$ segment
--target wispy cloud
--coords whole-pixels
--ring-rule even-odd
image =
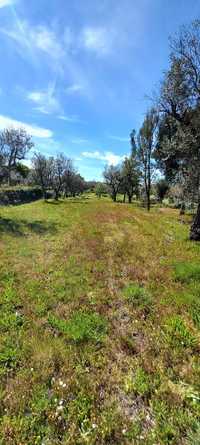
[[[48,129],[42,128],[34,124],[29,124],[22,122],[19,121],[6,116],[0,115],[0,130],[11,127],[16,128],[23,128],[31,135],[38,138],[50,138],[54,135],[52,131]]]
[[[82,156],[86,158],[94,159],[106,162],[109,165],[113,165],[115,166],[122,162],[125,157],[126,156],[123,156],[117,155],[112,152],[108,151],[102,153],[98,151],[88,152],[90,151],[85,151],[81,153]]]
[[[61,115],[55,116],[59,119],[70,123],[83,123],[83,121],[78,117],[80,116],[74,115],[71,116],[67,115],[63,114],[65,115]]]
[[[90,27],[88,26],[83,29],[81,37],[81,41],[84,48],[93,52],[97,54],[102,55],[108,54],[111,50],[112,44],[112,40],[111,33],[109,33],[107,29],[103,27]]]
[[[84,91],[84,89],[83,85],[79,84],[74,84],[70,85],[70,86],[66,88],[65,92],[70,95],[81,93],[85,92]]]
[[[14,40],[17,45],[17,49],[22,52],[20,53],[24,56],[24,51],[27,51],[34,60],[37,56],[37,51],[47,55],[51,60],[57,61],[64,57],[65,51],[63,46],[58,37],[54,31],[48,27],[43,25],[33,26],[26,20],[20,20],[16,14],[15,19],[14,26],[9,29],[5,28],[1,28],[1,32],[3,33],[13,40]]]
[[[2,8],[8,6],[9,6],[15,3],[15,0],[0,0],[0,8]]]
[[[55,85],[53,84],[54,85],[49,85],[48,89],[45,91],[34,91],[27,93],[27,99],[31,101],[35,105],[35,109],[45,114],[53,114],[62,112],[62,108],[60,103],[58,99],[55,95]]]

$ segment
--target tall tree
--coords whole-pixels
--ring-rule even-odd
[[[150,211],[150,198],[151,188],[153,169],[154,169],[153,162],[153,158],[155,146],[155,139],[158,122],[158,115],[155,109],[153,107],[146,115],[142,126],[140,130],[138,135],[137,154],[141,169],[144,182],[147,210]]]
[[[0,151],[1,155],[0,156],[3,164],[3,168],[7,175],[8,185],[10,185],[11,181],[11,173],[16,167],[18,162],[24,159],[28,151],[33,148],[34,144],[30,135],[29,135],[24,128],[18,129],[11,128],[3,130],[0,134]]]
[[[119,167],[111,165],[106,167],[103,174],[105,181],[108,186],[109,191],[113,201],[116,202],[117,194],[119,191],[122,178],[121,177],[121,172]]]
[[[33,172],[33,177],[35,182],[41,187],[43,194],[43,198],[46,199],[47,197],[47,190],[51,187],[52,169],[52,159],[48,159],[43,155],[40,153],[35,153],[35,154],[32,160]]]
[[[200,108],[200,21],[196,21],[187,27],[182,27],[180,31],[171,41],[171,63],[170,68],[162,83],[159,102],[159,109],[163,115],[163,121],[168,121],[170,125],[171,137],[169,138],[166,133],[164,137],[157,152],[158,157],[165,166],[175,166],[176,168],[174,179],[182,183],[186,196],[190,193],[197,197],[200,204],[200,130],[199,126]],[[191,239],[200,240],[200,205],[199,203],[195,220],[192,226],[190,235]]]
[[[51,158],[51,166],[52,164],[51,173],[51,187],[53,188],[55,200],[58,200],[59,196],[59,195],[63,189],[64,183],[64,176],[66,169],[67,171],[69,161],[65,156],[65,155],[61,153],[55,158]]]
[[[139,173],[138,164],[136,160],[135,156],[131,155],[130,157],[126,157],[122,165],[121,174],[121,189],[126,196],[127,194],[129,203],[131,203],[134,194],[138,195],[139,183]]]

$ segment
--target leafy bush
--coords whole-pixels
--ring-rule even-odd
[[[85,341],[93,341],[97,342],[101,341],[106,332],[106,323],[104,319],[100,315],[96,313],[87,313],[82,311],[75,313],[69,321],[62,320],[54,316],[49,316],[49,322],[51,326],[61,332],[67,336],[69,340],[72,340],[79,343]]]

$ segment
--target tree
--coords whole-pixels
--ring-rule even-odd
[[[139,183],[139,171],[137,162],[135,156],[131,155],[130,158],[126,157],[122,165],[121,174],[121,189],[125,196],[127,193],[129,203],[133,202],[132,201],[133,195],[138,193]]]
[[[50,162],[52,167],[51,170],[51,188],[52,186],[54,192],[55,200],[58,200],[60,192],[63,190],[64,182],[64,174],[68,167],[69,160],[61,153],[55,158],[50,158]]]
[[[182,27],[179,33],[171,41],[171,63],[170,68],[162,83],[159,102],[159,109],[163,115],[163,121],[170,123],[171,137],[169,138],[166,133],[162,139],[162,143],[157,151],[159,159],[166,166],[175,166],[174,177],[175,181],[180,181],[185,192],[184,195],[188,200],[190,194],[193,199],[200,199],[199,189],[200,185],[200,130],[199,126],[200,110],[199,102],[200,100],[200,21],[196,21],[187,27]],[[191,239],[200,240],[200,205],[198,205],[196,218],[191,228]]]
[[[52,159],[47,159],[45,156],[40,153],[35,153],[35,154],[32,160],[33,170],[33,177],[36,183],[37,184],[41,187],[43,194],[43,198],[46,199],[47,195],[47,190],[51,187],[52,169]]]
[[[2,167],[7,177],[8,185],[10,185],[11,181],[11,172],[16,169],[17,163],[25,158],[28,151],[33,148],[34,144],[30,135],[27,134],[26,130],[22,128],[18,129],[11,128],[3,130],[0,134],[0,155]]]
[[[150,200],[151,186],[153,170],[153,157],[155,145],[155,138],[158,122],[158,115],[155,109],[153,107],[146,115],[142,126],[140,130],[138,135],[137,154],[144,182],[145,191],[147,207],[148,212],[150,209]]]
[[[110,194],[113,201],[116,202],[117,194],[119,191],[120,186],[122,178],[121,177],[121,172],[119,167],[111,165],[112,166],[107,166],[104,171],[103,175],[105,179],[107,186],[108,184],[108,189]]]
[[[98,195],[98,198],[101,198],[101,196],[107,193],[107,188],[105,184],[101,182],[100,182],[96,184],[95,189],[95,193],[97,197]]]
[[[162,203],[163,200],[166,194],[169,189],[169,185],[167,181],[164,179],[160,179],[156,184],[156,188],[159,201]]]

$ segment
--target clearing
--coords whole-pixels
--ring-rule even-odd
[[[199,340],[200,318],[200,244],[188,241],[188,217],[181,221],[176,210],[154,208],[150,213],[133,205],[113,203],[107,198],[97,199],[90,195],[81,198],[46,203],[41,201],[16,207],[1,208],[0,213],[0,343],[1,405],[0,445],[75,445],[182,444],[200,444],[200,392]]]

